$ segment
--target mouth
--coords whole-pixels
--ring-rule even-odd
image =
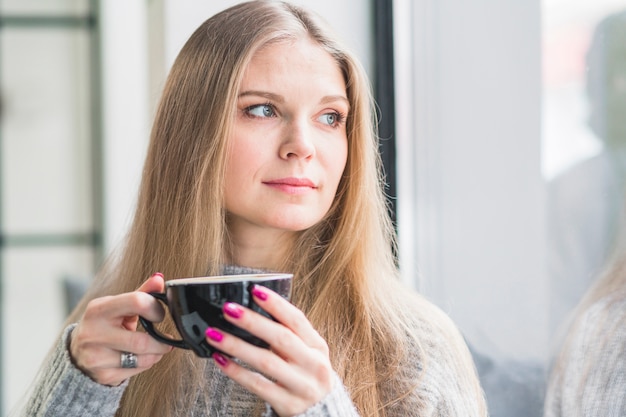
[[[263,181],[263,184],[278,190],[285,192],[289,194],[300,194],[314,190],[318,188],[312,181],[307,178],[296,178],[291,177],[287,178],[273,179],[271,180]]]

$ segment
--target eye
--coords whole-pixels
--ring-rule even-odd
[[[319,121],[332,127],[336,127],[342,123],[344,119],[343,115],[337,112],[329,112],[331,113],[326,113],[322,115],[318,118]]]
[[[274,117],[276,114],[272,105],[267,103],[265,104],[261,104],[250,106],[245,109],[245,113],[251,116],[263,118]]]

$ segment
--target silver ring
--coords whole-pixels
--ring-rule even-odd
[[[137,368],[137,355],[133,353],[127,352],[122,352],[121,354],[120,365],[121,363],[121,368]]]

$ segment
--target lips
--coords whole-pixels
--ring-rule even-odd
[[[317,187],[312,181],[307,178],[298,178],[291,177],[287,178],[273,179],[271,180],[263,181],[263,184],[290,194],[298,194],[317,189]]]
[[[281,179],[276,179],[272,180],[264,181],[265,184],[270,185],[285,185],[297,187],[302,187],[317,188],[314,183],[310,180],[306,178],[283,178]]]

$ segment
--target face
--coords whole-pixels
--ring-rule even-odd
[[[347,160],[347,139],[345,122],[349,109],[344,78],[336,62],[327,52],[308,40],[275,44],[265,47],[255,54],[245,72],[239,93],[226,174],[225,205],[228,212],[231,231],[238,233],[252,232],[257,236],[264,231],[294,232],[304,230],[319,222],[328,211],[332,203]]]

